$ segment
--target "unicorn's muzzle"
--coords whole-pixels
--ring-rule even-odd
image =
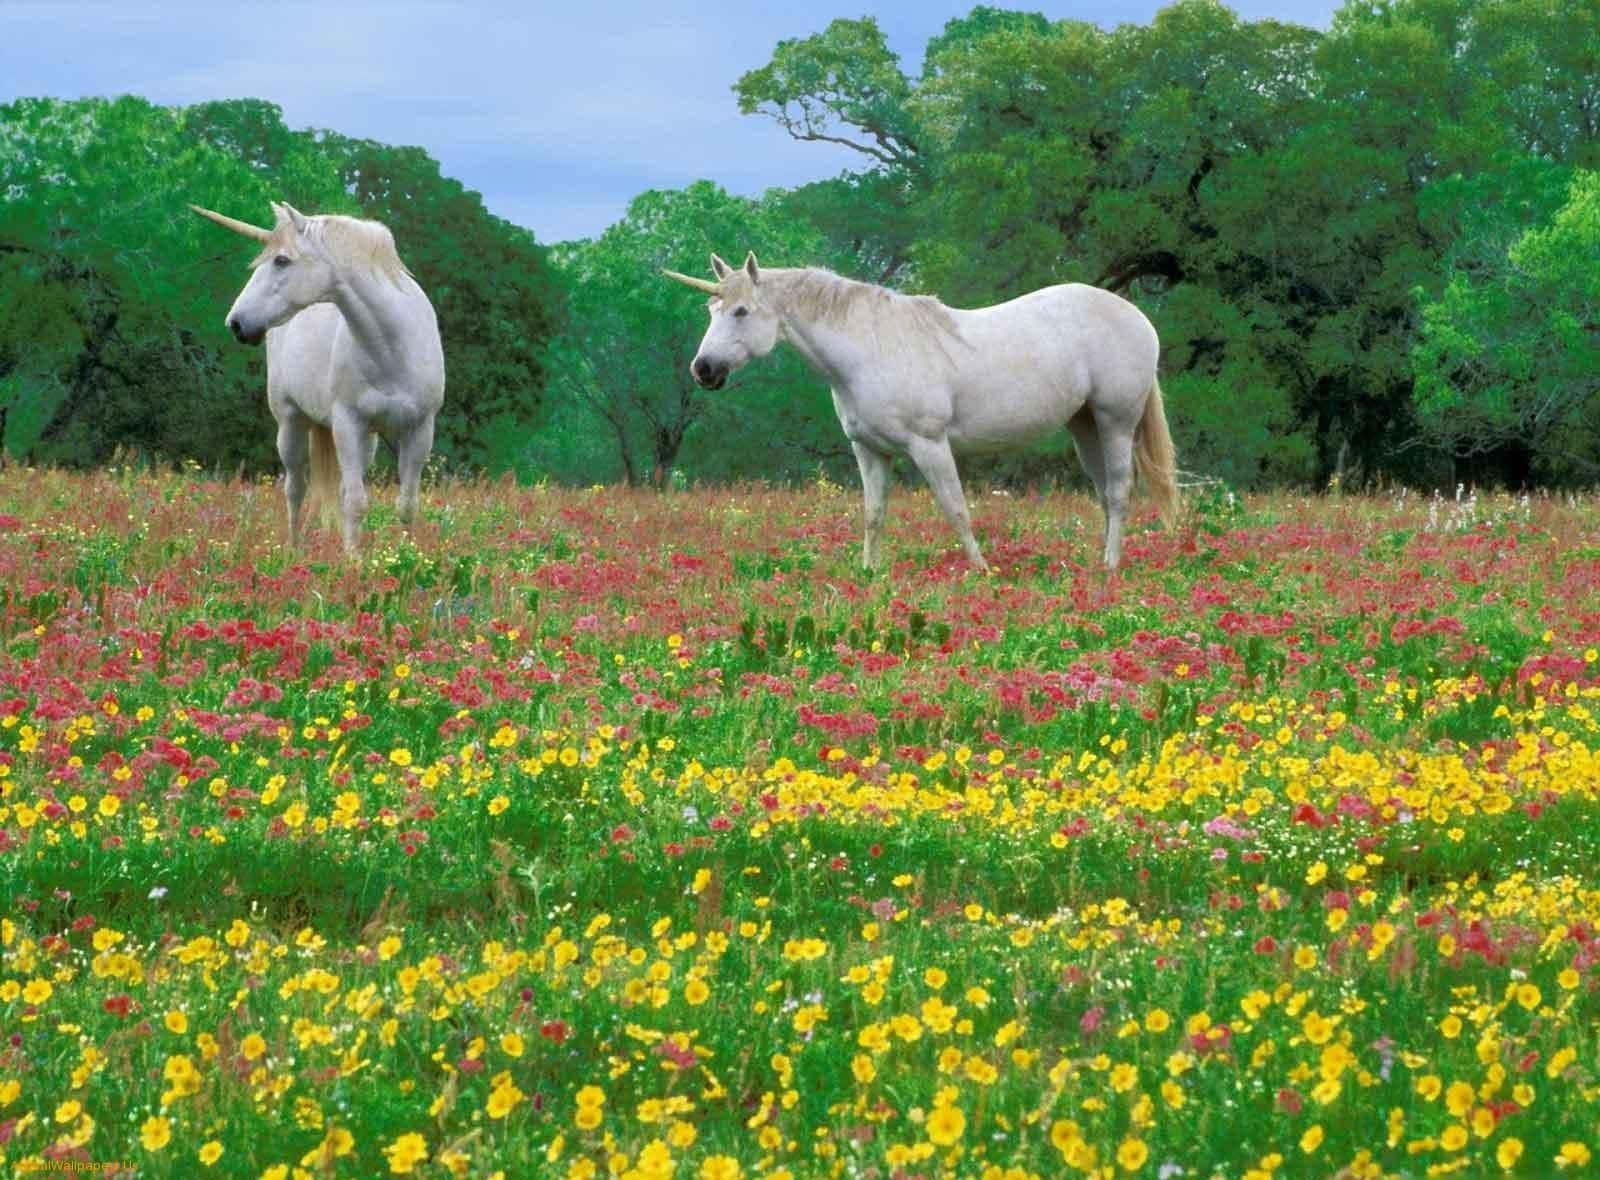
[[[711,390],[718,390],[724,385],[729,373],[729,365],[713,362],[704,357],[697,357],[691,365],[692,377],[701,387]]]
[[[235,316],[227,319],[227,326],[236,340],[242,343],[253,346],[259,345],[264,337],[266,331],[256,328],[247,328],[239,317]]]

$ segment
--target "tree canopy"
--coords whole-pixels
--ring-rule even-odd
[[[1429,432],[1465,460],[1490,455],[1518,465],[1508,476],[1595,482],[1600,472],[1600,265],[1600,172],[1581,170],[1574,175],[1558,208],[1534,221],[1501,250],[1480,258],[1453,259],[1444,288],[1422,306],[1422,330],[1415,351],[1419,416]],[[1515,226],[1517,206],[1489,205],[1486,220]]]
[[[568,326],[550,352],[551,387],[563,404],[561,429],[543,433],[532,445],[549,468],[605,472],[633,483],[665,484],[688,444],[694,448],[694,470],[703,478],[772,478],[797,469],[796,453],[842,464],[849,455],[825,395],[788,350],[741,372],[727,389],[712,394],[697,387],[688,369],[707,324],[705,298],[660,275],[662,269],[708,274],[709,255],[716,250],[741,260],[748,249],[782,266],[792,260],[827,261],[828,248],[819,232],[786,211],[780,198],[758,201],[735,197],[704,180],[679,191],[649,191],[633,199],[625,216],[597,239],[559,246],[557,263],[571,290]],[[775,455],[770,440],[781,438],[787,453]]]

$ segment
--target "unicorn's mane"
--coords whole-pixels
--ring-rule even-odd
[[[336,266],[383,275],[398,283],[401,279],[410,277],[410,273],[399,256],[390,230],[380,222],[330,214],[308,217],[305,235],[317,242],[328,257]],[[293,222],[285,217],[276,227],[253,265],[258,265],[296,241]]]
[[[864,329],[881,339],[892,337],[908,338],[940,348],[947,340],[960,338],[959,329],[950,309],[935,297],[906,295],[877,285],[850,279],[820,267],[789,269],[769,268],[762,270],[762,286],[771,286],[776,301],[784,311],[850,331]]]

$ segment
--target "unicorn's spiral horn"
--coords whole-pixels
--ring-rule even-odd
[[[244,236],[264,242],[271,238],[271,231],[218,213],[190,203],[189,207],[196,213],[220,225]]]

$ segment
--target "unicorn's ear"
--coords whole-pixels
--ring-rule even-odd
[[[756,257],[753,251],[748,251],[744,265],[744,269],[753,284],[759,283],[759,269]]]
[[[719,281],[727,277],[734,269],[714,251],[710,258],[712,271]]]
[[[293,223],[297,233],[305,230],[307,223],[307,218],[297,210],[286,202],[278,206]]]

